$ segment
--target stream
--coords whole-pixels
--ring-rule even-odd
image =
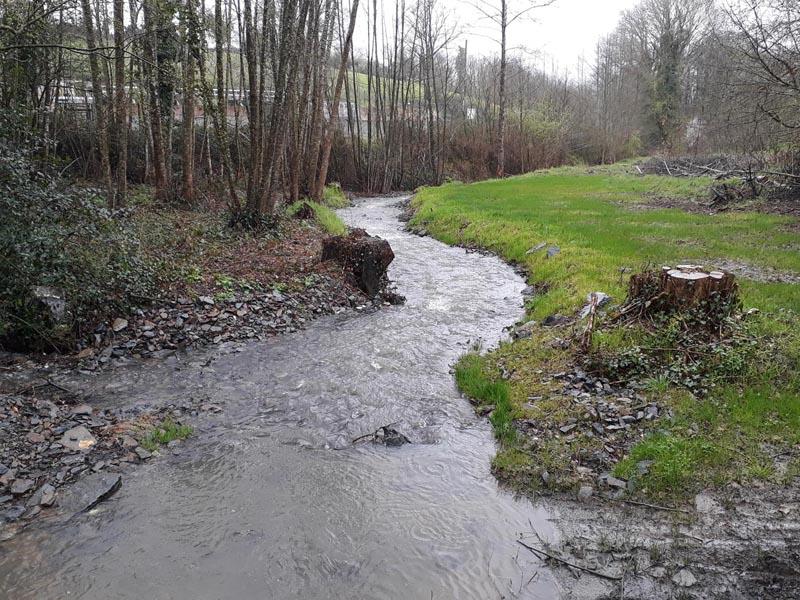
[[[496,344],[505,327],[521,317],[523,280],[497,258],[470,252],[406,233],[398,219],[398,198],[365,199],[339,213],[346,222],[389,240],[396,256],[389,273],[408,302],[367,314],[352,311],[314,321],[306,330],[266,341],[218,347],[122,367],[94,376],[73,376],[96,404],[111,407],[178,402],[190,396],[221,404],[222,414],[203,414],[194,421],[195,435],[183,444],[181,454],[167,454],[123,475],[123,486],[114,497],[63,525],[38,523],[0,547],[0,596],[9,598],[166,599],[325,598],[423,599],[557,598],[562,593],[550,572],[515,540],[533,529],[545,540],[559,537],[546,510],[499,489],[489,467],[495,448],[490,426],[456,390],[451,371],[452,363],[474,343]],[[365,441],[353,446],[350,441],[391,422],[414,443],[392,448]]]

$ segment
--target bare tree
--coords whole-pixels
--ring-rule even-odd
[[[318,200],[322,198],[323,192],[327,177],[334,134],[338,126],[339,112],[339,105],[347,67],[347,62],[349,55],[358,12],[359,0],[353,0],[352,2],[347,32],[341,45],[341,56],[332,99],[329,104],[330,117],[325,130],[319,163],[319,170],[316,180],[316,185],[313,191],[313,197]]]
[[[534,2],[527,0],[484,0],[474,4],[482,15],[492,21],[499,29],[500,37],[498,41],[500,46],[500,59],[498,91],[498,112],[496,150],[496,177],[503,177],[505,173],[505,145],[506,123],[506,83],[508,60],[508,49],[507,44],[509,27],[519,20],[527,16],[536,9],[554,4],[555,0],[544,0],[540,2]]]
[[[738,34],[737,43],[733,48],[734,55],[739,58],[739,64],[746,70],[751,84],[747,92],[755,98],[758,109],[783,128],[790,130],[800,130],[800,4],[794,0],[743,0],[736,5],[727,7],[726,12]]]
[[[101,73],[97,51],[96,34],[93,19],[92,8],[89,0],[81,0],[84,24],[91,76],[96,131],[98,138],[98,147],[102,180],[106,189],[107,201],[110,208],[115,206],[115,195],[112,177],[109,153],[108,124],[109,123],[105,98],[101,81]]]
[[[115,207],[125,206],[127,191],[128,129],[127,116],[128,106],[126,90],[125,61],[125,55],[124,0],[113,0],[114,26],[114,75],[115,85],[114,108],[114,121],[115,145],[117,154],[116,173]]]

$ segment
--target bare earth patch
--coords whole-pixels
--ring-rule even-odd
[[[561,535],[559,540],[540,540],[535,535],[523,537],[523,541],[566,561],[615,578],[609,579],[569,567],[558,560],[549,560],[568,597],[576,600],[602,598],[648,599],[653,598],[695,598],[699,599],[768,598],[780,600],[800,597],[800,489],[796,481],[787,487],[769,485],[746,487],[733,484],[718,492],[697,494],[694,510],[675,510],[591,499],[585,502],[548,500],[548,506],[554,506]]]

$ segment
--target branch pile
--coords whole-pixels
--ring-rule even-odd
[[[800,162],[794,155],[780,160],[767,157],[717,155],[704,157],[651,158],[637,167],[641,173],[682,177],[711,177],[720,183],[711,187],[713,205],[719,206],[764,195],[773,198],[800,198]]]

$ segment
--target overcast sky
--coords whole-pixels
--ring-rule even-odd
[[[635,5],[638,0],[557,0],[552,6],[541,8],[530,13],[532,18],[517,21],[509,29],[509,46],[512,55],[526,54],[526,58],[550,70],[555,64],[560,71],[568,70],[574,75],[578,75],[581,56],[591,60],[597,40],[612,31],[617,23],[622,11]],[[462,33],[460,38],[467,40],[469,53],[488,55],[499,53],[497,25],[482,16],[473,4],[481,3],[489,6],[498,5],[497,0],[439,0],[440,5],[454,24],[458,25]],[[367,20],[362,12],[355,40],[356,47],[365,47]],[[508,0],[514,8],[527,6],[528,0]],[[394,0],[379,0],[385,7],[394,6]]]
[[[539,61],[555,62],[562,68],[575,69],[583,55],[591,59],[597,41],[615,28],[622,11],[635,5],[638,0],[556,0],[555,4],[531,12],[532,19],[518,21],[511,26],[509,32],[509,47],[526,48],[532,52],[539,52]],[[498,52],[499,45],[488,36],[495,37],[496,26],[487,19],[481,19],[480,14],[470,3],[457,0],[442,0],[462,22],[470,53],[492,54]],[[525,0],[512,0],[516,7],[525,6]]]

